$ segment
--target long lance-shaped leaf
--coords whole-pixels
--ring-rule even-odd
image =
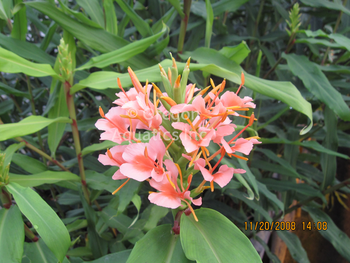
[[[125,13],[132,21],[139,32],[143,37],[146,37],[152,35],[152,31],[150,27],[147,22],[136,13],[129,5],[124,2],[124,0],[116,0],[116,1],[121,8]]]
[[[17,204],[21,211],[29,220],[50,249],[61,263],[62,262],[71,243],[69,234],[64,224],[52,209],[35,191],[28,187],[24,187],[12,182],[6,186],[7,190],[12,194]]]
[[[61,77],[54,71],[50,65],[46,64],[42,64],[34,63],[22,58],[19,56],[7,50],[0,47],[0,71],[8,73],[23,73],[32,76],[37,77],[52,76],[60,79]]]
[[[308,58],[304,56],[300,56],[293,54],[288,54],[283,53],[282,57],[286,59],[289,67],[294,75],[299,77],[303,82],[306,88],[320,100],[324,103],[335,112],[338,116],[344,120],[349,121],[350,119],[350,112],[349,108],[343,99],[341,94],[337,90],[332,87],[327,78],[318,67],[315,63],[311,62]]]
[[[72,173],[66,172],[62,172],[46,171],[41,173],[30,175],[9,174],[10,180],[12,182],[18,183],[20,185],[24,187],[33,187],[38,186],[44,184],[53,184],[62,181],[80,181],[80,178],[76,175]]]
[[[306,5],[313,7],[323,7],[328,9],[337,10],[341,11],[349,15],[350,15],[350,10],[343,6],[341,2],[336,2],[325,0],[302,0],[300,1]]]
[[[82,23],[72,18],[68,15],[64,13],[54,6],[49,3],[40,1],[33,1],[31,2],[25,2],[25,4],[34,8],[46,15],[59,24],[62,28],[66,30],[75,37],[92,48],[101,52],[104,53],[112,51],[122,47],[128,44],[129,42],[120,37],[113,35],[102,29],[90,26]],[[129,66],[135,69],[147,67],[156,64],[157,62],[146,57],[146,56],[140,54],[128,60],[128,66]]]
[[[30,116],[17,123],[6,124],[0,125],[0,141],[3,141],[12,138],[20,136],[22,136],[34,133],[55,122],[71,123],[70,119],[65,117],[61,117],[54,119],[49,119],[44,117],[38,116]]]
[[[88,62],[75,70],[80,70],[87,69],[93,67],[103,68],[109,65],[126,61],[134,56],[143,52],[162,35],[166,31],[166,27],[163,23],[162,31],[150,37],[134,42],[114,51],[110,52],[104,54],[90,59]]]
[[[261,79],[247,73],[245,75],[245,86],[257,92],[281,101],[285,103],[294,109],[304,114],[310,119],[311,123],[301,131],[301,135],[306,133],[312,128],[312,111],[311,104],[304,99],[296,87],[290,82],[271,81]],[[190,67],[191,71],[201,70],[226,79],[238,84],[241,82],[240,75],[243,70],[238,64],[222,55],[216,50],[204,48],[200,48],[195,51],[188,54],[193,58],[199,62],[199,64],[192,63]],[[109,88],[118,88],[115,78],[119,77],[123,86],[128,87],[133,85],[128,74],[121,74],[113,72],[104,72],[93,73],[87,78],[74,85],[71,89],[71,93],[76,92],[86,87],[101,90]],[[156,82],[161,81],[161,76],[158,65],[134,72],[140,81],[145,81]],[[163,68],[171,68],[172,60],[165,60],[160,63]],[[179,72],[183,71],[186,63],[177,63]]]
[[[23,223],[22,216],[17,206],[11,206],[10,209],[1,208],[0,213],[0,253],[2,262],[15,262],[19,263],[22,262],[22,258],[24,241],[24,228]]]

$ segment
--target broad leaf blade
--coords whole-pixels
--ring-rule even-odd
[[[69,234],[65,226],[57,215],[52,209],[35,191],[30,188],[26,188],[12,182],[6,186],[7,190],[13,195],[15,200],[21,211],[30,221],[35,226],[36,230],[59,261],[62,262],[71,243]]]
[[[0,249],[1,261],[6,262],[12,263],[16,262],[21,263],[22,259],[24,239],[24,225],[21,214],[17,206],[15,204],[8,209],[4,208],[0,209]]]
[[[293,54],[288,54],[283,53],[282,57],[286,59],[289,66],[294,75],[298,76],[303,82],[306,88],[313,94],[321,101],[323,102],[329,107],[341,118],[348,121],[350,120],[350,111],[339,92],[333,88],[326,77],[318,67],[305,56],[300,56]]]
[[[198,218],[198,222],[195,221],[192,214],[188,216],[182,213],[181,220],[181,226],[180,235],[182,247],[183,247],[187,258],[201,262],[223,262],[238,262],[243,263],[262,262],[257,252],[247,237],[234,224],[221,214],[212,209],[202,208],[195,211]]]

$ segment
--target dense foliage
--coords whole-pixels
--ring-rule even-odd
[[[350,261],[350,240],[323,210],[331,199],[341,203],[349,190],[350,178],[340,182],[337,178],[337,160],[350,158],[338,152],[338,146],[350,148],[349,124],[350,38],[350,2],[319,0],[286,1],[282,0],[198,0],[142,0],[138,1],[110,0],[52,0],[40,1],[0,0],[0,187],[1,191],[0,228],[0,256],[4,262],[227,262],[261,262],[252,244],[261,244],[267,257],[274,262],[280,262],[269,248],[269,238],[262,238],[260,229],[255,227],[257,222],[279,222],[283,217],[300,208],[311,216],[323,237],[328,239],[341,256]],[[123,97],[120,87],[124,87],[127,95],[133,88],[149,97],[155,108],[152,116],[162,112],[179,113],[179,104],[190,103],[196,98],[206,97],[205,114],[211,114],[219,93],[238,94],[242,98],[251,97],[255,103],[247,102],[236,117],[237,106],[225,105],[227,112],[215,122],[219,114],[208,116],[208,126],[215,130],[218,123],[230,118],[236,126],[234,132],[223,133],[228,143],[242,136],[252,145],[249,151],[231,152],[211,133],[213,142],[193,150],[181,140],[171,143],[163,138],[167,150],[166,159],[179,163],[179,178],[161,177],[167,182],[182,185],[181,200],[165,205],[153,198],[158,180],[143,183],[138,174],[129,173],[108,160],[114,154],[122,154],[131,140],[100,140],[101,118],[116,106],[115,101]],[[298,237],[288,230],[275,232],[287,245],[291,255],[297,262],[309,262],[308,256]],[[162,128],[145,122],[133,140],[142,143],[144,156],[163,148],[150,137],[150,132]],[[219,186],[210,173],[235,172],[231,181]],[[192,167],[200,149],[209,169]],[[177,120],[192,127],[196,116]],[[160,90],[149,92],[146,83],[154,83]],[[194,198],[202,198],[201,207],[191,207],[190,202],[200,205]],[[212,182],[203,188],[203,176]],[[124,176],[135,179],[125,184]],[[216,152],[221,152],[209,160],[205,159]],[[174,128],[175,119],[168,118]],[[182,152],[192,155],[184,159]],[[209,126],[211,117],[216,125]],[[151,161],[160,163],[159,156]],[[200,110],[191,108],[198,115]]]

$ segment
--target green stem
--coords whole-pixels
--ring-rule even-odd
[[[27,237],[34,242],[37,242],[39,240],[37,236],[30,230],[26,224],[24,224],[25,232],[26,237]]]
[[[6,190],[6,189],[1,187],[0,190],[1,188],[1,193],[0,198],[4,208],[7,209],[9,209],[11,207],[12,203],[11,196]]]
[[[192,0],[184,0],[184,13],[185,15],[183,19],[181,20],[179,37],[178,42],[178,53],[182,54],[183,50],[183,47],[186,33],[188,21],[189,19],[191,4]]]
[[[30,102],[32,110],[33,117],[37,115],[36,112],[34,99],[32,91],[32,88],[30,83],[30,79],[26,74],[26,78],[28,89],[28,90],[30,97]],[[38,131],[37,134],[39,144],[42,151],[44,151],[43,143],[40,131]],[[43,157],[43,161],[44,165],[46,165],[46,161],[45,157]]]
[[[66,96],[66,100],[69,112],[70,117],[72,121],[71,125],[76,154],[77,156],[80,173],[81,180],[84,196],[87,202],[90,204],[89,192],[87,187],[84,167],[82,155],[81,151],[81,147],[79,135],[79,132],[77,124],[76,113],[73,96],[70,93],[71,84],[67,81],[65,81],[64,84],[65,92]]]

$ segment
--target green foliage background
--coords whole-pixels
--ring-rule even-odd
[[[350,148],[349,124],[350,38],[350,3],[324,0],[301,0],[298,8],[295,1],[273,0],[207,0],[203,1],[155,0],[128,1],[122,0],[25,1],[19,0],[0,0],[0,6],[0,120],[0,148],[5,155],[0,166],[1,207],[0,217],[0,253],[2,260],[13,262],[140,262],[138,255],[161,262],[166,262],[156,256],[159,250],[174,252],[163,256],[169,262],[206,261],[190,241],[193,221],[184,217],[181,222],[188,231],[179,238],[169,234],[174,219],[168,209],[150,204],[146,196],[149,189],[138,182],[129,182],[115,197],[110,194],[122,184],[110,178],[117,169],[103,166],[97,160],[98,155],[116,144],[108,141],[99,143],[99,134],[94,125],[99,116],[98,107],[107,112],[119,91],[116,79],[120,78],[123,88],[131,87],[132,83],[127,72],[128,65],[132,68],[141,82],[154,82],[162,88],[158,62],[166,69],[171,66],[170,53],[178,60],[179,73],[183,71],[186,59],[191,58],[189,81],[202,88],[208,86],[210,77],[218,84],[224,77],[227,81],[226,89],[235,91],[240,83],[241,72],[245,72],[245,87],[239,95],[253,97],[257,106],[254,112],[258,120],[247,132],[252,136],[258,135],[263,143],[254,149],[248,162],[223,158],[224,164],[245,169],[248,173],[235,176],[227,187],[203,194],[205,209],[198,210],[199,217],[205,215],[226,224],[226,220],[208,212],[207,207],[219,211],[238,227],[230,230],[233,234],[239,228],[250,238],[258,240],[266,249],[267,256],[274,262],[279,262],[255,230],[244,230],[244,222],[275,221],[301,206],[315,221],[327,221],[329,230],[320,232],[346,260],[350,260],[350,240],[322,209],[330,195],[337,193],[338,201],[342,203],[341,194],[349,194],[349,179],[340,183],[336,178],[337,158],[350,159],[337,151],[339,146]],[[289,232],[279,231],[280,236],[297,262],[310,262],[297,236]],[[66,104],[65,80],[69,82],[73,106]],[[57,48],[62,37],[69,48],[58,54]],[[75,109],[79,134],[75,132],[71,112]],[[162,232],[168,233],[163,242],[156,241]],[[234,124],[241,128],[246,124],[243,118]],[[218,246],[212,249],[212,253],[225,249]],[[248,245],[242,244],[243,251],[249,253]],[[10,200],[15,201],[15,205],[7,207]],[[294,200],[298,201],[298,206],[290,206]],[[85,168],[79,167],[81,157]],[[69,71],[62,73],[62,65]],[[296,178],[303,181],[296,184]]]

